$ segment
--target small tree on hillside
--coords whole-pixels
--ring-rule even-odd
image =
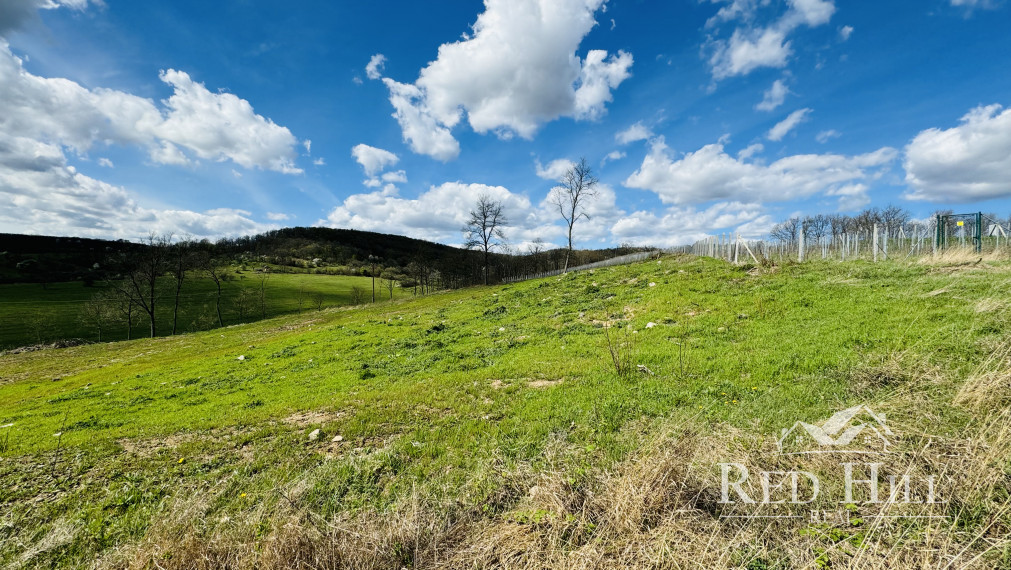
[[[322,311],[325,301],[325,297],[323,293],[318,291],[310,293],[310,300],[313,307],[318,311]]]
[[[156,305],[160,298],[160,293],[157,286],[157,281],[167,269],[167,260],[170,241],[169,236],[157,237],[153,234],[147,238],[144,249],[139,249],[125,260],[127,271],[126,278],[120,282],[116,282],[112,285],[123,295],[130,299],[140,310],[147,314],[149,321],[149,331],[152,338],[156,336]]]
[[[587,201],[596,197],[597,193],[596,187],[599,181],[592,173],[591,169],[584,157],[565,172],[560,181],[561,185],[552,190],[548,200],[559,209],[560,214],[567,225],[568,245],[563,272],[567,271],[570,256],[573,250],[573,241],[572,237],[574,224],[581,218],[590,219],[585,209],[585,205]]]
[[[259,274],[259,287],[257,293],[257,297],[259,308],[260,308],[261,318],[266,318],[266,294],[265,287],[270,275],[268,268],[264,268]]]
[[[206,254],[202,254],[198,264],[206,275],[212,280],[215,285],[216,290],[215,297],[215,310],[219,327],[223,325],[222,309],[221,308],[223,288],[223,284],[234,279],[234,275],[228,271],[227,267],[222,265],[223,262],[212,257]]]
[[[191,242],[180,242],[171,247],[171,258],[169,262],[170,272],[174,282],[174,300],[172,324],[172,335],[176,335],[178,328],[178,322],[181,294],[181,290],[188,271],[194,266],[195,258]]]
[[[301,313],[304,305],[307,299],[309,294],[304,283],[300,283],[299,287],[296,294],[296,300],[298,307],[298,312]]]
[[[465,247],[472,249],[478,248],[484,252],[484,285],[489,284],[489,261],[491,250],[504,245],[505,237],[502,227],[508,223],[503,213],[503,204],[499,201],[492,200],[488,195],[480,195],[476,207],[470,212],[470,216],[465,226],[462,230],[465,235]]]
[[[106,291],[101,291],[91,296],[84,304],[81,309],[80,318],[81,322],[86,325],[96,329],[99,343],[103,341],[103,332],[115,317],[115,301]]]

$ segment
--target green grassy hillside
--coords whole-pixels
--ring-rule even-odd
[[[87,300],[101,291],[110,289],[109,285],[101,282],[89,287],[80,281],[47,283],[0,284],[0,348],[46,343],[68,338],[98,339],[97,327],[82,318],[82,309]],[[294,273],[271,273],[264,284],[266,316],[270,317],[299,311],[299,291],[304,290],[302,311],[315,310],[313,294],[321,295],[324,308],[351,304],[351,288],[358,287],[366,296],[366,301],[371,301],[372,281],[369,277],[338,276]],[[180,305],[178,332],[193,332],[217,326],[215,307],[216,288],[212,280],[194,271],[184,282]],[[260,274],[248,271],[236,275],[236,280],[224,283],[222,294],[223,321],[227,326],[262,318],[259,303]],[[174,301],[174,285],[167,276],[160,283],[161,295],[155,308],[160,334],[170,334]],[[107,325],[103,331],[103,341],[127,339],[126,322],[120,319]],[[148,318],[138,309],[134,319],[133,338],[149,336]],[[377,301],[389,301],[390,293],[377,278]],[[411,291],[394,287],[393,299],[411,296]],[[244,302],[239,301],[243,290],[249,290]],[[239,304],[244,303],[245,307],[240,311]]]
[[[971,266],[840,263],[755,269],[688,257],[668,259],[504,286],[474,288],[374,306],[316,311],[187,335],[0,356],[0,563],[28,567],[96,565],[100,567],[651,567],[879,567],[899,553],[913,564],[993,567],[1011,564],[1008,454],[1006,361],[1011,343],[1008,264],[992,262]],[[937,518],[834,525],[808,520],[735,522],[719,502],[718,461],[760,464],[780,431],[797,421],[820,422],[843,408],[872,404],[903,437],[897,459],[925,469],[923,441],[964,461]]]

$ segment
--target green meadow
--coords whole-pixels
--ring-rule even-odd
[[[1011,458],[997,417],[1007,421],[1006,354],[1011,343],[1011,267],[1003,260],[972,264],[833,262],[740,268],[712,259],[668,255],[658,260],[513,284],[459,290],[362,306],[337,308],[356,279],[271,274],[268,299],[274,318],[175,336],[0,355],[0,560],[9,567],[208,568],[300,567],[385,568],[418,567],[735,567],[750,568],[879,567],[908,551],[910,564],[1011,567],[1007,535]],[[745,526],[720,519],[719,492],[711,461],[759,457],[782,430],[797,421],[817,422],[859,403],[886,411],[895,432],[933,437],[936,446],[987,451],[986,459],[965,459],[989,474],[986,484],[958,483],[959,509],[944,507],[942,549],[928,522],[894,523],[886,537],[852,521],[837,529],[802,520],[793,526]],[[78,285],[54,285],[46,292],[10,285],[5,298],[72,300],[88,292]],[[291,290],[308,281],[332,300],[323,311],[297,311]],[[18,312],[3,304],[5,340]],[[201,281],[188,284],[197,300],[211,290]],[[684,471],[686,465],[709,465],[699,475]]]
[[[111,289],[111,285],[100,282],[88,287],[81,281],[73,282],[0,284],[0,348],[47,343],[62,339],[76,338],[98,340],[98,332],[95,325],[82,318],[82,310],[86,302],[99,292]],[[224,324],[229,325],[300,311],[299,296],[303,297],[301,311],[315,310],[319,301],[323,307],[343,306],[352,303],[352,288],[357,287],[362,293],[364,302],[372,302],[372,279],[367,277],[293,273],[270,273],[264,282],[265,302],[261,310],[259,295],[261,274],[251,271],[230,274],[235,279],[223,283],[221,305]],[[216,287],[212,280],[196,272],[191,272],[184,281],[180,297],[180,308],[177,332],[194,332],[218,326],[215,309]],[[159,335],[171,333],[172,317],[175,298],[175,283],[165,276],[159,283],[160,294],[155,307]],[[127,339],[127,325],[124,318],[116,314],[115,322],[110,322],[102,332],[103,341]],[[134,318],[132,338],[150,336],[147,316],[137,308]],[[383,285],[387,282],[376,278],[376,302],[390,301],[390,291]],[[394,299],[411,296],[412,291],[394,287],[392,294]]]

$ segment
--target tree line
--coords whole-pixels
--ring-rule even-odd
[[[914,220],[910,212],[898,206],[890,205],[883,208],[872,207],[865,209],[854,215],[839,214],[825,215],[821,214],[790,218],[773,226],[769,235],[775,240],[783,243],[794,244],[799,240],[800,231],[803,230],[806,242],[817,242],[825,238],[837,239],[845,235],[870,235],[876,225],[881,236],[887,238],[909,237],[922,227],[922,221]],[[1004,216],[992,212],[984,214],[984,227],[989,223],[999,224],[1006,228],[1011,227],[1011,215]],[[928,223],[932,223],[938,216],[952,216],[955,212],[949,209],[936,210],[929,218]],[[949,234],[957,229],[957,220],[950,217],[947,221]]]

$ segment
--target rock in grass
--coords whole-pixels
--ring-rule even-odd
[[[321,429],[316,429],[310,433],[308,437],[310,441],[315,441],[319,439],[321,433]]]
[[[241,355],[237,357],[237,360],[242,361],[246,360],[244,355]]]
[[[344,441],[343,440],[343,436],[341,435],[337,435],[331,440],[335,443]]]

